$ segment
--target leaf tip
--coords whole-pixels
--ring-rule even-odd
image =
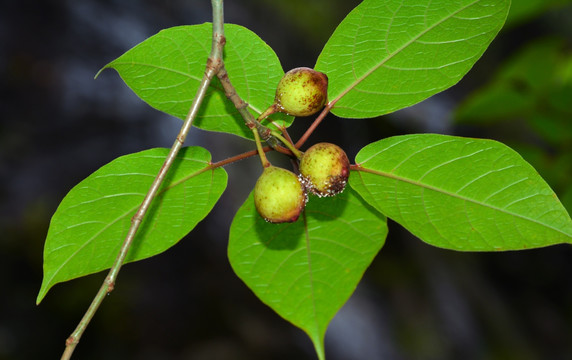
[[[94,79],[94,80],[97,79],[100,74],[106,69],[110,67],[110,64],[108,64],[103,67],[95,74]]]
[[[46,294],[47,289],[46,291],[42,285],[42,288],[40,290],[36,299],[36,305],[39,305],[41,301],[42,301]]]
[[[46,279],[45,275],[44,274],[44,278],[40,287],[36,300],[36,305],[39,305],[40,303],[45,297],[47,293],[54,284],[55,283],[52,283]]]

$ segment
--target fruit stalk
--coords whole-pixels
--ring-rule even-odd
[[[271,166],[271,164],[268,160],[263,149],[261,142],[260,136],[257,129],[255,128],[251,128],[255,138],[255,141],[257,149],[263,168],[267,168],[267,167]]]
[[[280,134],[276,131],[272,131],[271,134],[276,138],[282,142],[296,157],[296,158],[301,159],[303,154],[301,151],[294,147],[294,145]]]

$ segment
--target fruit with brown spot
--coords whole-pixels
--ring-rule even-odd
[[[312,115],[322,109],[327,101],[328,78],[325,74],[306,67],[299,67],[289,71],[283,76],[279,82],[276,90],[274,103],[257,118],[260,121],[277,112],[282,112],[290,115],[303,117]]]
[[[309,191],[319,196],[333,196],[343,191],[347,183],[349,177],[350,167],[349,159],[343,149],[334,144],[328,143],[318,143],[309,148],[302,156],[299,167],[301,180],[305,184]]]

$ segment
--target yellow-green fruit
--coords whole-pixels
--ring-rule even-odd
[[[313,114],[322,109],[327,100],[327,95],[328,79],[325,74],[306,67],[300,67],[288,71],[281,79],[277,87],[275,98],[275,105],[279,111],[295,116],[308,116]]]
[[[254,198],[255,206],[259,214],[266,220],[272,223],[295,222],[303,210],[305,206],[307,198],[306,192],[304,187],[296,175],[288,170],[272,166],[265,168],[262,174],[256,183],[254,190]]]
[[[345,152],[339,146],[329,143],[318,143],[309,148],[303,155],[301,159],[299,168],[302,180],[305,184],[309,191],[319,196],[333,196],[343,191],[349,178],[350,166],[349,160]]]

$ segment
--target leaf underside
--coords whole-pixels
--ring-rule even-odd
[[[531,166],[516,152],[504,145],[495,141],[430,134],[391,137],[371,144],[362,149],[355,158],[361,169],[350,180],[350,185],[369,203],[388,217],[399,223],[422,240],[434,246],[461,251],[487,251],[518,250],[572,242],[572,219],[549,186]]]
[[[169,149],[156,148],[118,158],[98,170],[77,185],[67,194],[52,217],[44,249],[44,277],[37,300],[38,304],[54,284],[94,273],[111,267],[127,234],[132,218],[167,156]],[[194,228],[196,224],[208,214],[226,187],[227,175],[223,168],[208,169],[211,157],[209,152],[199,147],[188,147],[181,150],[151,207],[140,227],[126,261],[130,262],[146,258],[163,252],[174,245]]]

